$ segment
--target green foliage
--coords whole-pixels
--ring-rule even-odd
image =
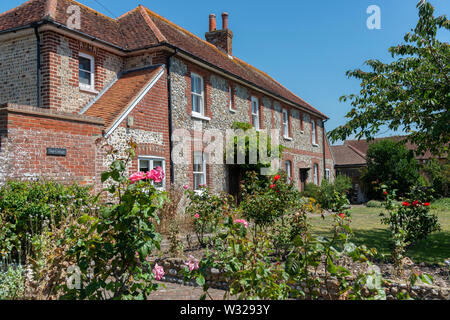
[[[289,212],[295,211],[298,207],[300,194],[291,181],[289,183],[286,173],[282,171],[278,174],[272,177],[260,177],[259,180],[257,172],[248,172],[244,180],[242,187],[243,193],[240,207],[245,218],[249,219],[255,224],[255,228],[258,226],[263,227],[272,224],[276,219],[281,217]]]
[[[444,163],[440,163],[437,159],[431,159],[424,165],[423,169],[434,191],[434,197],[445,197],[449,195],[450,177],[450,164],[447,158]]]
[[[432,232],[439,231],[440,227],[437,216],[430,212],[430,203],[423,202],[423,199],[426,199],[426,195],[414,188],[409,199],[404,201],[401,205],[394,204],[393,200],[396,195],[396,190],[387,190],[387,186],[382,186],[386,198],[385,205],[386,213],[380,213],[382,223],[388,225],[390,231],[392,244],[393,248],[392,255],[393,260],[399,274],[401,274],[404,262],[405,254],[409,246],[415,244],[418,240],[427,238]]]
[[[406,149],[403,144],[387,139],[371,144],[366,156],[367,162],[367,171],[362,175],[361,179],[365,185],[369,198],[374,199],[380,199],[380,195],[379,188],[380,184],[384,184],[390,189],[394,189],[398,190],[398,195],[401,196],[409,192],[410,188],[418,183],[420,175],[419,170],[419,166],[412,151]]]
[[[263,132],[255,130],[251,124],[244,122],[234,122],[231,127],[231,129],[236,130],[236,135],[231,143],[226,146],[227,150],[226,154],[234,154],[234,163],[239,163],[238,156],[241,155],[245,158],[245,162],[238,165],[244,173],[248,171],[253,171],[260,172],[261,168],[268,168],[271,166],[270,159],[269,162],[265,162],[263,157],[268,157],[269,160],[275,153],[280,158],[282,157],[282,153],[285,148],[281,145],[278,146],[278,150],[272,150],[272,141],[270,135],[267,135]],[[254,149],[256,152],[256,163],[250,163],[252,162],[250,150]],[[266,148],[266,154],[261,155],[260,151]],[[241,137],[244,137],[244,143],[239,143]]]
[[[321,186],[318,186],[313,183],[310,183],[306,185],[305,189],[302,193],[303,196],[312,198],[316,200],[320,204],[322,208],[336,212],[340,211],[349,204],[347,194],[351,188],[351,181],[349,177],[342,175],[338,175],[333,183],[331,183],[327,180],[322,180]]]
[[[232,209],[234,207],[233,203],[233,199],[231,195],[223,194],[216,194],[211,191],[209,187],[203,185],[201,191],[190,190],[186,190],[187,198],[188,196],[189,203],[185,210],[186,214],[192,218],[194,222],[194,230],[200,245],[205,246],[211,243],[217,230],[219,225]],[[208,233],[213,235],[207,237]]]
[[[0,300],[17,300],[21,299],[24,295],[25,291],[25,284],[24,269],[20,266],[16,267],[10,266],[4,270],[0,262]]]
[[[205,281],[209,270],[212,268],[222,271],[224,277],[228,279],[229,289],[225,294],[224,299],[233,296],[240,300],[283,300],[289,298],[289,294],[291,290],[287,283],[288,275],[283,269],[280,263],[273,263],[270,257],[273,251],[272,247],[266,235],[262,234],[258,235],[257,241],[250,240],[247,236],[247,229],[242,223],[235,223],[231,217],[227,217],[221,228],[221,232],[215,243],[214,251],[208,251],[203,259],[199,262],[199,268],[190,273],[186,270],[187,277],[196,279],[198,284],[202,285],[205,292],[208,292],[209,286]]]
[[[350,100],[353,108],[346,116],[350,120],[345,124],[331,131],[328,136],[332,141],[343,140],[355,133],[358,139],[363,137],[372,138],[385,126],[392,130],[402,129],[409,134],[408,139],[419,147],[417,153],[422,153],[429,149],[433,154],[441,154],[447,151],[450,138],[449,106],[450,102],[450,45],[446,42],[440,42],[436,37],[438,32],[448,32],[450,25],[446,16],[434,17],[434,8],[428,1],[421,1],[418,5],[419,19],[413,32],[406,34],[404,38],[405,43],[388,49],[395,61],[385,64],[378,60],[370,60],[365,63],[372,69],[368,71],[358,69],[347,72],[347,76],[355,78],[361,81],[361,90],[359,95],[353,94],[341,97],[341,101]]]
[[[110,179],[110,187],[103,191],[114,197],[115,201],[101,206],[99,216],[84,215],[79,219],[79,223],[83,228],[81,235],[77,231],[78,227],[67,229],[65,242],[73,244],[68,254],[75,259],[81,274],[81,288],[71,288],[64,286],[65,294],[62,299],[87,299],[91,300],[114,299],[146,299],[150,293],[159,287],[153,283],[155,276],[151,271],[151,266],[148,258],[154,248],[160,249],[161,236],[156,231],[154,221],[158,222],[157,210],[161,208],[166,198],[165,194],[155,189],[151,180],[130,181],[126,174],[126,169],[135,155],[136,144],[131,141],[126,158],[115,158],[108,171],[102,173],[102,181],[105,182]],[[114,149],[109,155],[114,156]]]
[[[71,208],[75,207],[79,211],[87,210],[89,206],[96,206],[92,198],[89,193],[89,188],[79,186],[75,184],[67,186],[55,182],[45,181],[32,182],[28,181],[10,181],[0,188],[0,251],[4,251],[8,252],[10,257],[18,262],[25,262],[27,257],[36,258],[36,253],[33,249],[33,243],[43,232],[50,223],[57,226],[60,224],[62,218],[68,214],[69,203]]]
[[[375,200],[371,200],[366,203],[366,205],[367,207],[372,208],[381,208],[383,207],[383,203],[380,201]]]

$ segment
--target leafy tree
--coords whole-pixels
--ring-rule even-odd
[[[409,192],[410,188],[415,185],[420,181],[419,165],[415,159],[412,151],[407,149],[401,142],[396,142],[387,139],[382,140],[370,145],[367,155],[367,171],[363,174],[362,179],[367,188],[369,197],[373,199],[379,197],[381,193],[377,189],[380,183],[384,184],[390,189],[397,189],[399,195],[403,195]]]
[[[392,56],[397,59],[387,65],[378,60],[369,60],[365,63],[373,70],[368,72],[358,69],[347,72],[347,76],[361,80],[361,90],[359,95],[353,94],[339,98],[344,102],[350,99],[353,109],[345,116],[350,119],[346,124],[335,129],[328,134],[332,141],[343,140],[355,133],[358,139],[365,137],[370,140],[380,131],[380,126],[387,125],[389,129],[394,130],[402,129],[410,134],[407,138],[418,146],[417,152],[422,153],[428,149],[434,154],[441,154],[448,150],[448,145],[450,134],[450,116],[449,112],[450,100],[450,45],[445,42],[441,42],[436,39],[437,32],[441,27],[445,31],[450,30],[450,24],[446,16],[434,17],[434,8],[429,2],[422,0],[417,5],[419,12],[419,20],[415,29],[404,37],[405,43],[388,49]]]

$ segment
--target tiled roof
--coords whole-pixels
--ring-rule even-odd
[[[127,72],[121,75],[119,79],[91,106],[82,114],[89,116],[102,118],[105,122],[105,128],[110,128],[116,121],[140,95],[145,89],[157,76],[164,67],[153,67],[149,68]]]
[[[336,166],[356,166],[365,165],[366,163],[366,159],[356,152],[353,149],[346,145],[341,145],[343,146],[331,146]]]
[[[31,24],[46,19],[62,25],[67,26],[67,22],[72,13],[67,11],[70,5],[79,5],[81,12],[81,30],[75,30],[103,41],[124,50],[130,51],[166,43],[176,47],[204,61],[260,88],[302,107],[323,118],[328,117],[266,74],[247,63],[235,57],[231,57],[206,41],[144,7],[140,6],[115,19],[109,17],[95,11],[73,0],[31,0],[18,7],[0,15],[0,32]]]
[[[370,144],[384,140],[392,140],[396,142],[399,142],[406,139],[408,136],[393,136],[391,137],[377,138],[368,142],[364,139],[360,140],[348,140],[344,141],[344,145],[338,146],[332,146],[332,150],[335,158],[336,165],[357,165],[366,164],[366,160],[365,160]],[[416,160],[424,160],[428,159],[435,158],[429,151],[422,155],[416,155]],[[405,147],[409,150],[415,151],[418,147],[409,141],[405,143]],[[442,157],[445,158],[446,154]]]

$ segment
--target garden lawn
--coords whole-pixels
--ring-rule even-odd
[[[365,245],[370,248],[377,248],[378,252],[380,258],[390,258],[390,239],[388,227],[381,224],[379,213],[384,209],[377,208],[368,208],[364,206],[355,206],[350,210],[351,216],[351,227],[354,232],[353,243],[360,245]],[[432,212],[437,214],[442,231],[431,234],[428,239],[422,240],[408,250],[407,255],[410,258],[416,263],[424,262],[428,264],[442,264],[445,260],[450,258],[450,207],[446,206],[432,207]],[[331,234],[332,216],[327,216],[324,221],[320,216],[312,217],[310,221],[313,225],[313,234],[320,235],[326,236]]]

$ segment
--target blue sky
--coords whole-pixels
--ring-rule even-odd
[[[345,74],[347,70],[362,67],[364,61],[374,58],[387,62],[392,59],[386,49],[402,42],[404,34],[414,27],[417,21],[417,0],[293,0],[289,1],[249,0],[230,0],[222,1],[200,0],[191,1],[181,0],[160,1],[150,0],[78,0],[82,3],[109,16],[119,16],[141,4],[203,38],[208,26],[208,17],[210,13],[215,13],[218,19],[217,24],[221,26],[221,13],[225,11],[229,13],[229,27],[234,32],[233,47],[233,54],[267,73],[295,93],[330,117],[326,125],[328,131],[345,123],[345,115],[350,109],[350,104],[338,102],[342,94],[359,93],[359,82],[353,79],[347,79]],[[381,30],[369,30],[365,24],[369,14],[365,13],[369,5],[378,5],[381,10]],[[437,15],[450,14],[450,0],[432,0]],[[24,2],[24,0],[1,1],[0,12],[8,10]],[[441,32],[440,40],[450,42],[450,32]],[[387,136],[393,133],[384,131],[378,136]]]

